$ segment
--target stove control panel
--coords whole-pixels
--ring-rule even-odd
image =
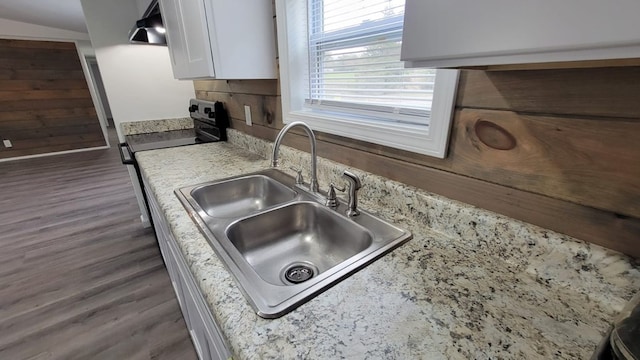
[[[226,128],[228,128],[230,124],[230,120],[227,112],[222,102],[213,102],[196,99],[191,99],[189,105],[189,110],[191,118],[194,119],[194,127],[198,135],[203,138],[207,138],[211,141],[226,141]]]

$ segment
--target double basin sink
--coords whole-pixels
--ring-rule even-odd
[[[301,186],[295,185],[292,177],[276,169],[271,168],[258,172],[183,188],[176,190],[176,194],[216,253],[233,275],[245,296],[258,315],[267,318],[275,318],[283,315],[410,239],[410,233],[364,211],[353,217],[346,216],[347,205],[340,201],[335,209],[324,205],[320,196],[307,191]]]

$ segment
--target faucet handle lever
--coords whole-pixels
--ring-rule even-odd
[[[302,170],[294,167],[290,167],[290,169],[296,172],[297,174],[295,181],[295,184],[298,185],[302,185],[304,181],[302,174]]]
[[[332,182],[329,186],[329,190],[327,193],[326,204],[324,204],[328,207],[332,208],[336,208],[338,205],[337,197],[336,194],[336,190],[341,191],[339,192],[343,192],[347,189],[344,187],[340,188],[338,187],[333,183]]]

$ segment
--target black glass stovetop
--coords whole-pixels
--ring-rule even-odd
[[[125,136],[126,142],[133,153],[141,151],[174,147],[197,144],[205,142],[196,137],[195,129],[185,129],[183,130],[174,130],[161,132],[130,135]]]

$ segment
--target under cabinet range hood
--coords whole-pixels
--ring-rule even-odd
[[[157,0],[153,0],[144,14],[144,17],[136,22],[134,26],[129,33],[129,42],[135,44],[166,45],[165,29],[163,23],[158,2]]]

